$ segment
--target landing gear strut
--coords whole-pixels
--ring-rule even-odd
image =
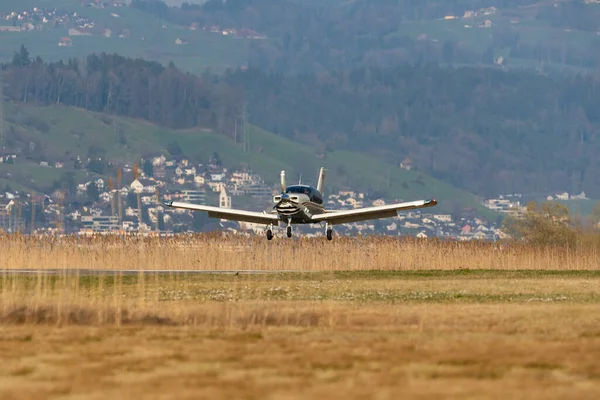
[[[291,238],[292,236],[292,232],[291,219],[288,220],[288,225],[286,227],[286,234],[288,238]]]
[[[271,224],[267,226],[266,233],[267,240],[272,240],[273,238],[273,225]]]
[[[332,228],[327,222],[326,229],[326,236],[328,241],[332,240],[332,236],[333,232]]]

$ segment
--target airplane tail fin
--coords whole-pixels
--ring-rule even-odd
[[[319,173],[318,181],[317,186],[317,190],[321,193],[323,194],[324,184],[325,175],[325,171],[324,167],[321,167]]]

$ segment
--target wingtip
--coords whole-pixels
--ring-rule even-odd
[[[172,207],[172,205],[173,201],[164,201],[163,203],[165,206]]]
[[[427,199],[427,204],[429,204],[433,206],[438,204],[437,200],[433,199],[429,199],[428,201]]]

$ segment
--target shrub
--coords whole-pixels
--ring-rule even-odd
[[[574,222],[569,213],[569,209],[566,205],[554,202],[547,202],[539,204],[535,202],[530,202],[526,207],[525,215],[521,217],[508,217],[503,223],[503,229],[514,238],[523,240],[533,245],[540,245],[563,246],[573,247],[577,245],[580,234],[578,227]]]

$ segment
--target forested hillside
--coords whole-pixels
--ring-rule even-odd
[[[39,59],[32,59],[23,48],[10,64],[4,66],[5,95],[16,101],[31,104],[61,104],[148,120],[170,128],[205,127],[235,139],[236,120],[241,116],[243,103],[247,102],[250,122],[278,134],[310,145],[318,155],[345,149],[365,152],[396,166],[408,156],[416,167],[450,183],[481,195],[493,195],[504,192],[540,192],[553,190],[584,191],[595,197],[600,196],[600,162],[595,155],[600,151],[600,82],[592,76],[578,76],[561,79],[547,77],[530,72],[505,72],[491,69],[443,68],[434,65],[402,66],[391,68],[360,68],[351,71],[291,76],[254,70],[236,70],[220,76],[207,75],[199,76],[183,73],[173,65],[165,67],[155,63],[112,55],[91,55],[83,62],[45,63]]]
[[[290,0],[210,0],[201,6],[185,4],[180,7],[169,7],[161,0],[134,0],[131,6],[167,21],[185,26],[195,23],[203,27],[234,28],[240,30],[251,30],[267,36],[268,40],[253,41],[249,47],[248,60],[253,67],[287,73],[328,71],[366,66],[389,66],[401,63],[435,62],[447,64],[477,64],[492,65],[502,56],[502,65],[535,67],[539,69],[594,68],[600,66],[600,41],[595,32],[600,30],[600,4],[587,4],[582,0],[569,0],[558,2],[542,0],[421,0],[373,0],[309,2]],[[472,13],[473,17],[462,18],[466,12]]]
[[[213,77],[201,78],[181,71],[172,64],[166,67],[158,63],[115,55],[90,55],[81,63],[77,58],[54,63],[46,63],[38,57],[33,60],[24,46],[16,53],[11,64],[3,66],[5,82],[10,82],[4,93],[16,101],[40,105],[61,104],[84,108],[89,110],[145,119],[161,125],[173,128],[186,128],[198,126],[217,128],[222,132],[233,129],[234,118],[239,112],[243,100],[240,92],[226,83],[220,84]]]
[[[396,164],[408,156],[419,167],[453,184],[479,194],[491,195],[506,192],[540,192],[552,190],[584,191],[599,195],[600,160],[595,156],[600,150],[600,82],[592,76],[579,76],[559,80],[528,72],[505,72],[496,70],[467,68],[451,69],[428,65],[387,68],[363,68],[347,72],[291,77],[264,74],[256,71],[239,72],[228,77],[233,86],[243,85],[252,106],[252,119],[271,131],[322,147],[334,149],[347,148],[365,151]]]

